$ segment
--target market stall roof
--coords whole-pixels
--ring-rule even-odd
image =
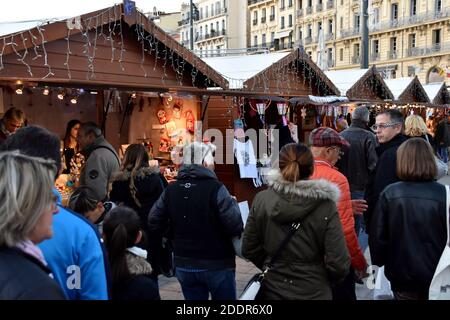
[[[436,83],[432,83],[424,85],[423,86],[423,87],[427,94],[431,102],[431,103],[439,105],[450,104],[450,95],[447,89],[445,82],[438,82]]]
[[[393,94],[396,101],[404,103],[415,103],[419,102],[422,103],[426,103],[430,102],[430,101],[424,88],[417,77],[416,75],[414,78],[405,77],[393,79],[384,80],[387,85]]]
[[[339,88],[341,96],[346,96],[352,101],[357,100],[374,101],[393,100],[394,97],[379,73],[373,65],[370,69],[352,69],[348,70],[326,71],[325,75]]]
[[[306,104],[315,104],[319,105],[328,104],[339,104],[349,102],[349,100],[347,97],[337,96],[316,96],[310,95],[307,97],[292,98],[288,101],[292,104],[299,104],[297,103]]]
[[[319,96],[330,95],[339,95],[339,91],[336,87],[317,66],[303,50],[296,49],[290,52],[254,54],[241,56],[230,56],[210,58],[204,58],[205,62],[215,69],[227,79],[230,89],[234,89],[241,94],[248,93],[252,93],[256,95],[275,95],[289,97],[315,95]]]
[[[194,54],[179,43],[133,6],[118,5],[64,20],[54,22],[0,37],[0,80],[2,84],[17,80],[35,85],[76,86],[132,89],[146,91],[157,91],[201,89],[212,87],[228,88],[228,81]]]

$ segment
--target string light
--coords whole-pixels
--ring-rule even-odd
[[[42,94],[46,96],[48,96],[50,92],[49,88],[45,87],[47,88],[44,88]]]
[[[23,94],[23,89],[24,88],[20,87],[15,90],[16,94],[21,95]]]

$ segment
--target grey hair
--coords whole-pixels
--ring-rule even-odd
[[[96,123],[90,121],[81,124],[80,129],[82,129],[85,135],[87,135],[91,133],[93,133],[96,139],[102,135],[102,131],[101,130]]]
[[[54,197],[52,189],[56,168],[54,161],[41,158],[33,157],[21,154],[17,151],[0,152],[0,246],[12,247],[21,241],[26,240],[36,225],[40,217],[49,207]]]
[[[207,144],[199,142],[194,142],[183,148],[183,164],[187,165],[192,164],[203,165],[204,162],[207,165],[214,165],[214,158],[213,154],[216,150],[216,146],[212,144]]]
[[[367,107],[363,106],[359,106],[353,111],[352,115],[352,119],[355,120],[360,120],[364,122],[369,122],[369,111]]]

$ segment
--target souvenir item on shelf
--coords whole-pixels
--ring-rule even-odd
[[[176,103],[173,107],[173,116],[175,119],[179,119],[181,118],[182,106],[180,103]]]
[[[188,110],[185,115],[186,119],[186,128],[190,133],[194,133],[194,115],[193,117],[192,111]]]
[[[157,112],[157,116],[160,124],[164,124],[168,122],[166,111],[162,109],[159,109]]]
[[[160,139],[159,152],[163,152],[165,153],[170,152],[170,140],[166,138],[163,137]]]
[[[252,142],[251,140],[244,142],[234,139],[234,147],[233,147],[236,158],[239,165],[240,175],[241,178],[257,178],[258,174],[256,166],[256,159]]]
[[[177,130],[177,129],[176,125],[174,121],[170,121],[165,124],[167,135],[170,137],[174,137],[178,135],[180,133]]]
[[[289,122],[288,125],[291,135],[291,136],[295,143],[297,143],[299,142],[298,138],[298,134],[297,125],[291,122]]]

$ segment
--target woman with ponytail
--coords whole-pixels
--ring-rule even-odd
[[[314,160],[310,149],[302,144],[289,143],[280,150],[278,167],[272,169],[269,175],[269,188],[256,194],[246,225],[243,237],[242,254],[261,269],[265,268],[290,230],[292,223],[300,223],[300,227],[289,241],[267,273],[258,294],[257,299],[267,300],[290,299],[298,300],[307,299],[332,299],[331,284],[340,281],[347,275],[350,265],[350,259],[336,205],[339,195],[339,188],[325,180],[308,180],[314,171]]]
[[[112,276],[112,296],[113,300],[160,300],[158,285],[150,276],[152,269],[150,265],[146,260],[147,256],[147,251],[134,246],[141,241],[142,235],[141,223],[139,217],[133,209],[122,206],[111,210],[105,217],[103,227],[103,235],[108,254]]]

